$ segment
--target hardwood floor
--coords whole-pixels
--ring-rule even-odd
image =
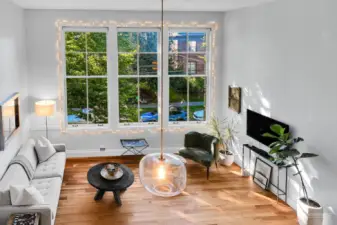
[[[237,165],[230,168],[222,167],[218,168],[212,167],[209,181],[206,180],[206,169],[198,164],[188,161],[187,167],[188,179],[187,187],[182,195],[172,198],[163,198],[154,196],[147,192],[141,185],[138,174],[138,165],[140,158],[135,156],[128,156],[124,157],[116,157],[73,159],[67,160],[63,184],[56,219],[56,225],[144,225],[165,224],[182,225],[188,224],[229,225],[297,225],[295,212],[288,206],[282,203],[277,203],[274,195],[261,189],[249,178],[240,177],[240,169]],[[120,162],[131,168],[135,175],[135,183],[121,196],[123,204],[121,207],[116,206],[112,193],[106,193],[101,201],[95,202],[94,197],[97,190],[89,185],[86,178],[88,169],[98,163],[107,161]]]

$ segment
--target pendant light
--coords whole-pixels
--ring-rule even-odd
[[[185,189],[186,185],[186,168],[184,163],[179,156],[172,154],[164,153],[164,148],[163,107],[163,78],[164,74],[163,63],[163,56],[164,48],[163,43],[164,39],[163,35],[164,31],[164,0],[161,0],[161,80],[161,92],[160,97],[161,101],[160,112],[160,153],[154,153],[144,156],[140,162],[139,169],[140,180],[145,189],[151,193],[158,196],[166,197],[170,197],[178,195]]]

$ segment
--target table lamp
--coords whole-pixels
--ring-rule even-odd
[[[46,137],[48,140],[48,116],[52,116],[54,114],[55,108],[55,101],[49,100],[43,100],[35,103],[35,112],[37,116],[45,116],[46,133]]]

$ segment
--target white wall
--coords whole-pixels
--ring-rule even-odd
[[[8,142],[5,151],[0,152],[0,179],[3,173],[6,169],[10,160],[15,154],[24,140],[28,137],[29,124],[27,120],[27,102],[26,69],[25,32],[23,22],[23,15],[24,13],[22,9],[14,5],[9,0],[2,0],[0,3],[0,102],[6,99],[7,97],[15,92],[19,92],[21,101],[21,126],[20,131],[15,134]]]
[[[240,144],[247,143],[258,144],[245,136],[246,108],[251,108],[258,112],[282,121],[290,125],[295,135],[305,138],[305,143],[298,146],[300,151],[320,154],[318,158],[303,161],[306,183],[311,197],[323,205],[325,209],[324,224],[336,224],[337,203],[336,190],[337,182],[336,178],[337,160],[336,142],[337,112],[337,68],[336,64],[337,54],[337,2],[333,0],[283,0],[261,6],[229,12],[225,15],[224,26],[225,30],[224,39],[224,53],[225,75],[224,86],[235,85],[243,87],[243,111],[238,118],[241,122],[240,129]],[[291,173],[288,178],[290,183],[288,203],[294,208],[298,195],[298,181]],[[235,116],[235,114],[224,105],[223,111],[225,116]],[[241,154],[241,145],[236,148],[238,155],[236,160],[240,164]],[[227,98],[226,90],[222,95]]]
[[[97,21],[110,20],[122,22],[137,21],[147,21],[160,22],[160,13],[154,12],[93,11],[53,10],[25,10],[25,19],[27,30],[27,48],[29,71],[29,80],[30,112],[33,113],[33,102],[37,99],[57,99],[58,93],[58,81],[56,53],[56,46],[57,32],[55,22],[62,19],[69,20]],[[50,133],[50,139],[54,142],[62,142],[66,143],[69,149],[69,154],[74,155],[83,154],[88,155],[99,154],[99,149],[100,145],[104,145],[109,151],[103,154],[120,154],[121,149],[119,139],[121,138],[142,137],[146,137],[151,147],[151,151],[159,147],[159,132],[151,132],[144,128],[144,133],[136,134],[129,133],[134,129],[127,128],[121,129],[126,132],[122,134],[60,134],[58,117],[62,115],[57,114],[54,118],[50,118],[50,126],[52,130]],[[223,13],[213,13],[169,12],[165,14],[166,21],[177,23],[184,22],[189,23],[194,21],[205,24],[214,21],[218,23],[220,28],[216,33],[216,37],[217,47],[215,51],[217,56],[214,60],[220,62],[222,51],[222,31]],[[183,145],[184,132],[179,132],[167,132],[165,136],[165,147],[170,148],[170,150],[175,151]],[[32,128],[32,134],[37,135],[44,134],[44,121],[31,114]],[[221,80],[222,69],[221,63],[217,63],[216,68],[218,80]],[[216,96],[220,97],[221,89],[216,89]],[[193,127],[188,129],[204,131],[200,127],[196,128]]]

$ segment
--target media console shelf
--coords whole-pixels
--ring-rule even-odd
[[[285,197],[285,202],[287,202],[287,195],[288,181],[287,176],[288,178],[288,167],[283,167],[281,166],[283,165],[278,165],[273,162],[273,157],[270,155],[265,151],[252,145],[247,144],[243,144],[242,151],[242,170],[245,171],[245,149],[249,149],[249,163],[248,168],[249,176],[253,175],[250,172],[251,152],[255,153],[259,156],[256,156],[264,159],[268,162],[277,167],[277,183],[276,185],[271,182],[270,181],[270,185],[271,185],[277,189],[277,201],[279,200],[279,196],[284,195]],[[280,169],[285,168],[285,174],[286,172],[285,179],[285,188],[284,190],[280,189],[279,185],[280,181]]]

